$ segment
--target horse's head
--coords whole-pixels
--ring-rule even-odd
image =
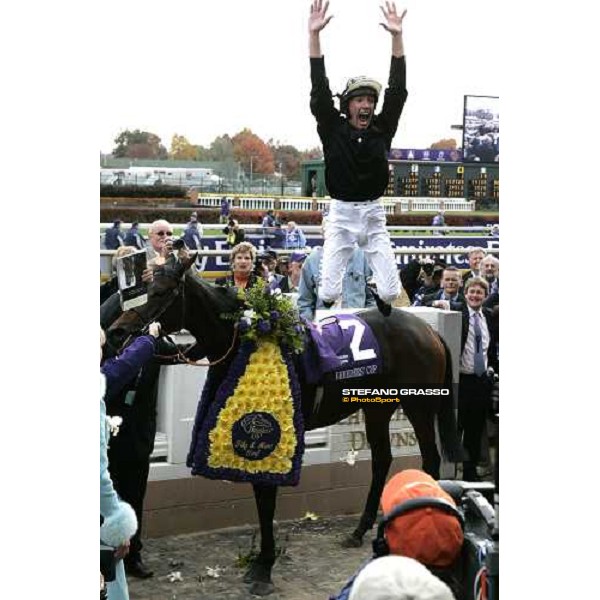
[[[195,258],[195,254],[189,260],[183,261],[170,260],[154,271],[154,281],[148,286],[148,303],[125,312],[108,328],[108,334],[114,346],[121,345],[127,337],[141,332],[153,320],[161,323],[162,332],[166,334],[186,328],[196,339],[197,345],[193,353],[194,357],[206,356],[212,359],[223,355],[231,344],[233,332],[233,323],[220,317],[225,313],[234,313],[239,305],[235,289],[216,286],[202,280],[196,272],[188,271]]]
[[[148,301],[143,305],[123,312],[110,326],[107,331],[108,335],[114,346],[119,347],[128,336],[143,332],[152,321],[160,321],[163,333],[169,333],[182,328],[181,319],[179,318],[182,290],[182,277],[195,260],[195,253],[186,260],[177,260],[173,255],[162,265],[154,269],[154,280],[148,287]]]

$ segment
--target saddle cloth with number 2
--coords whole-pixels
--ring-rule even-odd
[[[306,322],[312,343],[308,345],[303,357],[307,381],[312,384],[344,380],[382,373],[382,360],[379,345],[371,329],[367,323],[355,314],[337,314],[321,319],[317,324]]]

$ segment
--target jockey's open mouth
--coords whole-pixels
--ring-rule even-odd
[[[373,113],[372,109],[365,108],[359,110],[357,117],[358,123],[360,127],[368,127]]]

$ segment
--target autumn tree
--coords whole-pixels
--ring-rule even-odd
[[[442,139],[430,145],[430,149],[435,150],[456,150],[457,146],[456,140],[454,138]]]
[[[171,149],[169,154],[169,158],[175,160],[197,160],[197,147],[193,145],[183,136],[176,134],[174,134],[171,141]]]
[[[267,144],[273,155],[275,166],[278,172],[282,173],[287,179],[298,179],[300,171],[301,155],[300,151],[293,146],[289,145],[283,145],[278,142],[274,144],[273,140],[269,140]]]
[[[127,130],[123,131],[116,137],[114,141],[117,145],[112,152],[113,156],[117,158],[158,159],[166,159],[168,155],[166,148],[162,145],[160,137],[155,134],[137,129],[133,131]]]
[[[233,161],[235,160],[234,153],[234,143],[229,135],[225,134],[214,139],[209,148],[209,160],[222,162]]]
[[[259,137],[250,130],[246,128],[232,137],[234,158],[243,165],[244,170],[249,171],[251,164],[253,173],[269,174],[273,174],[275,167],[272,150]]]

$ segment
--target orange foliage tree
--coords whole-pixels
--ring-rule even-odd
[[[250,164],[254,173],[269,174],[273,174],[275,169],[275,163],[272,151],[261,139],[249,129],[246,128],[232,137],[233,147],[233,152],[235,160],[241,163],[245,171],[250,171]]]

